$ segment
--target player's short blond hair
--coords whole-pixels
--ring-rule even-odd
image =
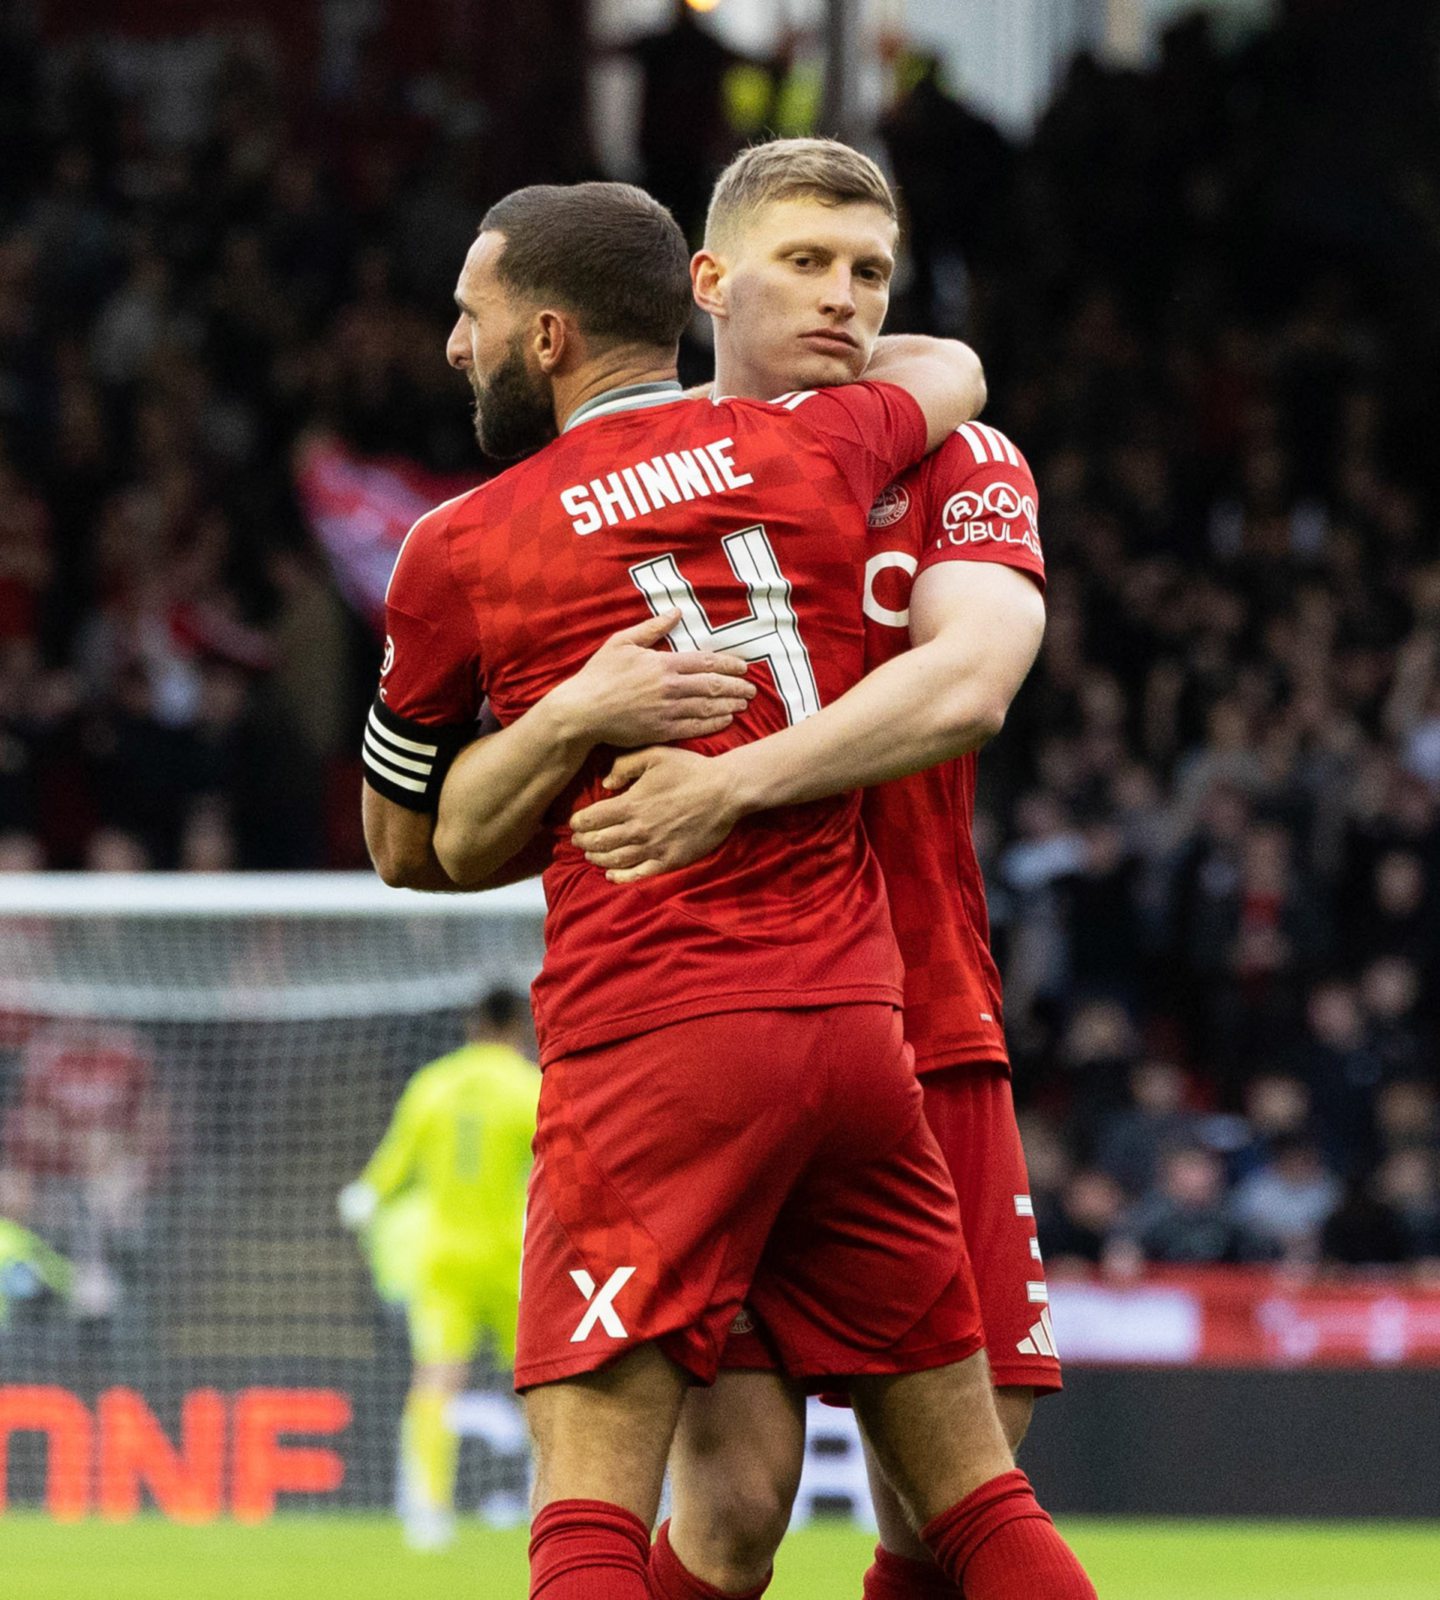
[[[786,137],[751,146],[735,157],[720,175],[712,194],[706,220],[705,246],[713,249],[732,239],[739,227],[765,205],[781,200],[811,198],[828,205],[869,204],[879,208],[893,221],[898,221],[897,203],[883,172],[873,160],[848,145],[832,139]]]

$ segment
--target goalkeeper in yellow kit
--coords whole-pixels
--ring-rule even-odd
[[[470,1360],[488,1334],[499,1360],[513,1361],[524,1211],[540,1077],[521,1047],[529,1041],[529,1019],[518,996],[503,990],[488,995],[473,1015],[467,1044],[416,1071],[396,1105],[389,1127],[360,1177],[340,1192],[341,1221],[359,1231],[383,1222],[383,1209],[401,1199],[420,1208],[413,1227],[417,1250],[406,1310],[415,1368],[402,1419],[401,1443],[403,1499],[407,1540],[418,1548],[438,1548],[453,1537],[453,1503],[459,1444],[448,1419],[449,1407],[464,1385]]]

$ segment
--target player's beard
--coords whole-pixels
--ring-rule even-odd
[[[483,384],[473,379],[475,435],[482,451],[494,460],[511,461],[529,455],[547,444],[557,436],[552,397],[546,384],[530,373],[523,355],[523,336],[516,335],[505,358]]]

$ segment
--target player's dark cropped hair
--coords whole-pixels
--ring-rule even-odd
[[[474,1024],[496,1032],[506,1031],[520,1021],[524,1015],[525,1001],[516,991],[503,987],[498,987],[486,993],[476,1004],[473,1016]]]
[[[588,337],[605,343],[642,345],[670,349],[676,345],[692,311],[687,242],[669,210],[643,191],[623,183],[592,182],[566,186],[531,186],[511,193],[488,210],[478,231],[503,233],[506,242],[495,269],[502,284],[522,297],[570,312]]]

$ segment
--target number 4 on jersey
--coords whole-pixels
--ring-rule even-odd
[[[749,614],[728,623],[713,625],[688,580],[681,573],[671,552],[632,567],[629,572],[656,616],[677,608],[682,615],[667,640],[672,649],[721,652],[768,663],[791,726],[820,710],[816,681],[791,602],[791,585],[781,572],[763,525],[758,525],[727,536],[721,543],[733,572],[747,590]]]

